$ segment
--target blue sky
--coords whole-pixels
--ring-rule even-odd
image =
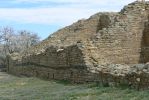
[[[20,30],[25,29],[38,34],[41,38],[42,39],[44,39],[54,32],[61,28],[69,25],[75,22],[80,19],[85,18],[87,18],[92,15],[98,12],[109,11],[107,12],[119,11],[125,5],[134,1],[135,0],[0,0],[0,27],[6,26],[10,26],[17,30]]]

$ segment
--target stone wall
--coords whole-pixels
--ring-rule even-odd
[[[80,20],[77,22],[71,25],[59,30],[53,34],[51,35],[45,40],[38,45],[33,47],[26,52],[29,52],[27,53],[32,55],[40,52],[48,48],[52,45],[60,47],[74,45],[79,42],[80,44],[80,42],[85,46],[85,50],[84,51],[88,58],[87,59],[93,58],[94,59],[99,63],[97,64],[113,63],[118,64],[129,64],[144,63],[149,61],[145,60],[144,61],[142,41],[144,41],[144,34],[148,34],[148,30],[147,32],[148,26],[144,24],[148,22],[148,18],[149,6],[148,2],[145,3],[135,2],[126,6],[118,13],[98,13],[90,17],[89,19],[85,20]],[[89,48],[97,48],[93,50]],[[148,53],[148,50],[144,51]],[[92,52],[94,53],[89,53]]]
[[[145,27],[143,33],[142,43],[141,52],[141,61],[139,61],[144,63],[149,61],[149,54],[148,56],[149,52],[149,21],[145,23]],[[148,21],[149,19],[149,14],[148,16]]]
[[[123,8],[121,12],[115,17],[115,21],[112,25],[108,27],[98,31],[96,35],[91,39],[93,45],[99,49],[96,49],[95,53],[100,54],[102,54],[98,56],[98,54],[95,59],[98,61],[101,61],[98,63],[105,63],[105,61],[107,61],[106,63],[125,64],[133,64],[145,62],[145,63],[148,62],[149,59],[143,61],[143,60],[140,53],[142,48],[142,41],[144,41],[145,37],[147,38],[149,33],[147,24],[149,20],[148,21],[149,10],[145,10],[145,7],[147,6],[149,9],[149,5],[144,5],[141,3],[133,3]],[[99,58],[102,57],[103,54],[104,58]],[[146,39],[145,41],[147,42],[148,40]],[[106,59],[102,61],[102,59]],[[148,52],[148,49],[147,51],[144,52]],[[144,33],[144,38],[143,36]]]
[[[117,14],[117,13],[110,12],[112,13],[106,13],[98,13],[94,15],[87,19],[83,19],[76,22],[69,26],[63,28],[54,33],[37,45],[33,47],[27,51],[30,54],[39,53],[42,51],[40,50],[45,50],[47,48],[51,47],[51,45],[58,46],[58,47],[74,45],[78,42],[83,42],[87,41],[91,37],[97,33],[95,32],[97,32],[103,28],[113,24],[114,20],[114,19]]]
[[[51,47],[44,52],[40,54],[28,56],[24,58],[20,59],[18,59],[19,54],[14,54],[9,57],[8,62],[9,63],[8,72],[12,74],[30,76],[34,76],[46,79],[50,79],[65,80],[69,80],[73,82],[79,83],[93,81],[98,79],[94,73],[90,73],[90,72],[86,70],[86,66],[83,58],[83,54],[81,50],[77,45],[75,45],[65,48]]]
[[[36,77],[48,80],[68,80],[73,83],[77,83],[96,82],[101,83],[105,86],[113,86],[126,85],[131,88],[142,89],[148,89],[149,87],[149,79],[148,81],[149,73],[149,65],[147,64],[140,64],[132,65],[112,64],[99,65],[94,68],[94,71],[90,69],[88,69],[88,66],[84,64],[85,65],[71,65],[70,63],[70,66],[60,66],[60,64],[57,65],[59,65],[58,67],[54,67],[42,65],[42,63],[39,63],[39,65],[30,62],[33,62],[26,59],[27,63],[19,63],[21,62],[17,59],[18,55],[12,55],[8,62],[9,62],[9,68],[8,72],[11,74],[14,74],[19,76],[23,76]],[[76,48],[76,46],[72,47],[68,47],[71,48]],[[65,51],[66,50],[68,54],[68,52],[67,49],[64,50]],[[77,64],[81,61],[79,60],[77,61],[79,61]],[[77,57],[77,59],[81,56]],[[77,62],[76,60],[75,58],[75,62]],[[84,61],[80,63],[84,63]],[[57,58],[59,58],[58,55]]]
[[[125,83],[128,85],[139,88],[142,86],[143,87],[149,88],[148,75],[149,69],[147,64],[139,65],[139,63],[145,63],[149,61],[149,54],[148,56],[149,48],[148,36],[149,32],[149,2],[141,3],[143,2],[135,2],[126,6],[118,13],[98,13],[92,16],[86,20],[81,20],[56,32],[43,41],[39,44],[31,48],[22,54],[14,54],[8,57],[8,72],[14,74],[19,75],[34,76],[43,78],[47,79],[68,80],[79,83],[94,81],[100,82],[104,84],[120,84]]]

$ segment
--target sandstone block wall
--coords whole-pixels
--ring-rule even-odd
[[[144,29],[142,41],[141,54],[141,58],[140,62],[141,62],[145,63],[149,61],[149,54],[148,56],[149,52],[149,21],[145,23],[145,28]],[[148,16],[148,21],[149,19],[149,14]]]
[[[146,6],[149,8],[149,5],[144,5],[141,3],[133,3],[135,4],[131,4],[123,8],[123,9],[115,18],[115,23],[107,28],[105,28],[101,30],[98,31],[94,38],[92,38],[93,44],[95,46],[98,48],[96,52],[97,53],[102,55],[105,57],[103,58],[107,60],[107,63],[124,64],[132,64],[148,62],[149,60],[147,57],[143,59],[142,58],[141,50],[144,48],[147,49],[148,48],[147,44],[145,47],[143,47],[142,41],[146,40],[146,44],[148,40],[147,39],[149,33],[148,30],[148,25],[145,25],[149,22],[148,18],[149,12],[149,10],[146,10]],[[102,64],[102,60],[99,55],[96,60],[101,62]],[[147,55],[148,50],[144,51]]]
[[[15,54],[8,57],[8,72],[14,74],[19,75],[34,76],[49,79],[55,79],[62,80],[64,79],[79,83],[93,81],[98,81],[104,84],[119,83],[117,84],[126,83],[127,85],[131,85],[135,87],[149,87],[148,80],[143,79],[145,78],[148,79],[148,67],[141,66],[139,65],[142,69],[131,65],[142,63],[145,63],[149,61],[149,44],[148,40],[149,30],[149,2],[142,3],[138,2],[134,2],[126,6],[118,13],[98,13],[92,16],[86,20],[80,20],[77,22],[58,31],[50,36],[39,44],[31,48],[22,54],[16,55]]]
[[[98,13],[96,14],[85,20],[85,19],[77,21],[77,22],[72,24],[72,25],[65,27],[64,28],[59,30],[51,35],[46,39],[44,40],[36,46],[33,47],[27,51],[29,54],[40,53],[41,50],[46,49],[50,47],[51,47],[51,45],[60,47],[74,45],[78,42],[82,42],[86,41],[90,39],[90,37],[94,36],[96,33],[97,32],[101,29],[105,27],[108,27],[108,25],[112,25],[112,24],[114,21],[114,19],[117,14],[118,13]]]
[[[93,81],[100,79],[93,73],[90,73],[90,72],[86,70],[86,66],[84,61],[82,52],[80,48],[76,45],[65,48],[62,48],[52,47],[48,49],[44,52],[40,54],[28,56],[25,58],[20,59],[22,60],[16,59],[19,56],[15,54],[8,58],[9,67],[8,72],[13,74],[20,75],[30,76],[34,76],[46,79],[50,79],[65,80],[70,80],[73,82],[79,83]]]

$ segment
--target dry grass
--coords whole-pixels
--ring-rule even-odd
[[[35,78],[19,77],[17,77],[3,73],[0,72],[0,100],[149,100],[149,91],[137,91],[126,88],[107,87],[97,86],[95,84],[77,85],[73,85],[67,83],[69,82],[59,81],[60,82],[54,81],[46,81]]]

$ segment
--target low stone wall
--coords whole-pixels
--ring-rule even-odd
[[[18,59],[19,58],[17,54],[11,55],[8,60],[8,72],[15,75],[22,76],[29,76],[38,77],[43,79],[52,80],[52,79],[57,80],[68,80],[72,82],[73,83],[79,83],[94,82],[98,82],[108,86],[110,85],[115,86],[123,84],[127,85],[134,88],[140,89],[148,89],[149,87],[149,64],[125,65],[127,64],[121,65],[123,64],[109,64],[93,66],[87,64],[84,60],[85,59],[86,59],[84,54],[81,49],[78,45],[74,45],[64,48],[62,48],[52,47],[40,54],[32,56],[32,57],[28,55],[26,58]]]
[[[102,84],[105,86],[113,86],[126,85],[131,88],[142,89],[148,89],[149,87],[149,64],[145,64],[129,65],[113,64],[103,65],[99,65],[93,70],[95,71],[89,71],[91,70],[87,69],[87,66],[82,67],[73,67],[65,68],[63,67],[55,68],[33,64],[29,64],[23,65],[13,64],[17,61],[9,61],[9,73],[12,74],[19,76],[23,76],[36,77],[48,80],[67,80],[73,83],[78,83],[97,82]]]
[[[12,74],[18,75],[18,76],[22,75],[29,76],[33,76],[42,78],[47,79],[65,80],[69,80],[73,82],[80,83],[92,81],[95,81],[99,79],[99,77],[95,76],[97,75],[88,71],[87,70],[84,60],[82,51],[81,50],[77,45],[74,45],[66,48],[49,47],[46,51],[37,55],[29,55],[24,58],[22,56],[22,59],[17,59],[21,57],[16,57],[19,56],[15,54],[8,57],[8,72]]]
[[[60,69],[58,70],[49,68],[41,67],[42,66],[38,67],[33,65],[30,65],[26,66],[19,66],[15,67],[9,71],[9,73],[14,74],[18,76],[23,76],[36,77],[48,80],[67,80],[73,83],[82,83],[91,82],[99,80],[99,78],[96,74],[88,72],[89,71],[84,70],[72,69],[74,68],[66,69]]]

